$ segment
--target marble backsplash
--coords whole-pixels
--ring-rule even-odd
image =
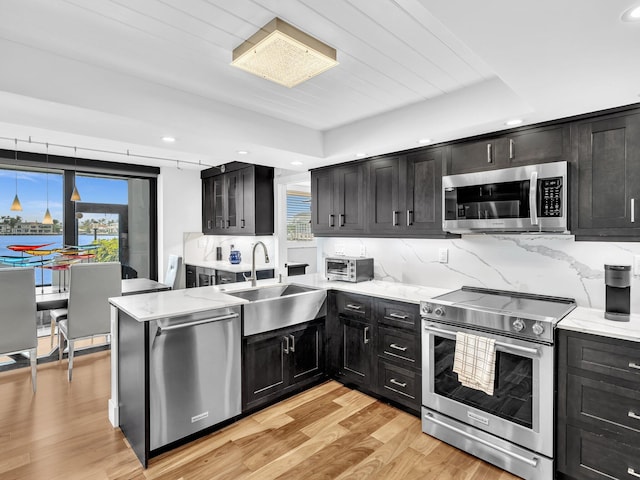
[[[203,261],[216,261],[216,247],[222,247],[222,260],[228,260],[232,244],[241,252],[243,262],[251,262],[252,247],[256,241],[262,241],[266,246],[270,256],[275,258],[276,247],[275,246],[275,237],[271,236],[219,236],[207,235],[197,232],[187,232],[183,234],[184,250],[184,255],[185,263]]]
[[[324,274],[324,257],[342,252],[346,255],[374,257],[374,279],[380,280],[454,289],[467,285],[575,298],[578,305],[591,308],[603,309],[605,304],[604,264],[633,265],[634,255],[640,255],[640,242],[576,242],[571,235],[466,235],[461,238],[436,240],[426,239],[338,238],[318,238],[318,270]],[[634,275],[631,288],[631,311],[640,314],[640,283]],[[447,250],[448,262],[440,263],[439,257],[443,249]]]

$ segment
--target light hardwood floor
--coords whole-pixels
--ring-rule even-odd
[[[422,433],[419,419],[332,381],[328,382],[239,421],[215,433],[153,459],[147,471],[142,469],[119,429],[112,429],[107,417],[107,402],[109,395],[109,351],[77,357],[74,362],[74,380],[68,384],[66,377],[66,360],[38,366],[38,392],[32,395],[29,368],[0,373],[0,480],[68,480],[83,479],[135,480],[288,479],[366,479],[511,480],[515,477]]]

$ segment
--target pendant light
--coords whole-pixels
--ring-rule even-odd
[[[10,208],[11,211],[23,211],[22,207],[18,197],[18,187],[17,189],[18,182],[17,159],[17,137],[15,140],[15,160],[14,164],[15,172],[15,196]]]
[[[71,197],[70,196],[70,201],[77,202],[77,201],[81,201],[81,198],[77,189],[76,183],[77,169],[77,150],[75,146],[74,148],[74,185]]]
[[[48,186],[49,180],[48,157],[48,143],[46,143],[46,159],[47,171],[46,176],[46,190],[47,206],[45,214],[42,223],[47,225],[51,225],[53,224],[53,220],[49,210],[49,205]]]

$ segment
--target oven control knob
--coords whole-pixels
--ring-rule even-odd
[[[434,313],[435,315],[440,317],[445,315],[445,308],[440,306],[435,308]]]
[[[532,330],[534,334],[539,336],[540,335],[544,332],[544,327],[543,325],[539,323],[535,323],[532,328]]]
[[[422,304],[422,314],[431,314],[432,312],[432,305],[428,303],[424,303],[426,304]]]
[[[517,332],[521,332],[525,327],[525,323],[519,318],[515,319],[512,324],[513,329]]]

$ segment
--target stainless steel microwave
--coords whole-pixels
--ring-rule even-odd
[[[464,174],[443,176],[442,182],[443,192],[443,230],[450,233],[499,232],[548,232],[567,233],[567,210],[568,202],[567,161],[549,163]]]
[[[338,257],[325,257],[326,276],[328,280],[335,280],[351,282],[357,282],[371,280],[373,279],[373,258],[353,257],[338,256]]]

